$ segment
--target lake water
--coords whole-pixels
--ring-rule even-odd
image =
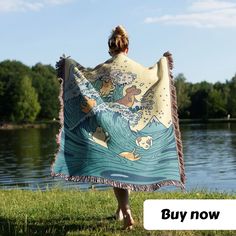
[[[199,189],[206,189],[210,191],[227,192],[236,192],[236,123],[216,123],[212,124],[182,124],[181,127],[184,151],[186,176],[187,175],[186,190]],[[65,188],[77,188],[78,186],[82,189],[87,189],[92,184],[81,184],[69,182],[62,180],[56,180],[50,177],[50,166],[57,148],[55,141],[55,137],[58,132],[59,125],[53,125],[46,128],[33,128],[9,130],[0,130],[0,189],[12,189],[16,188],[25,189],[45,189],[56,185]],[[104,188],[104,185],[95,185],[95,188]]]

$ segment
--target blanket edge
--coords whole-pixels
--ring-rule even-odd
[[[172,121],[174,128],[175,137],[176,141],[176,145],[178,156],[179,166],[180,180],[183,186],[184,186],[186,178],[185,173],[184,164],[183,147],[182,142],[180,129],[179,124],[178,112],[177,99],[176,88],[175,88],[172,70],[173,70],[173,59],[172,54],[168,51],[164,53],[163,56],[166,57],[168,64],[168,72],[169,78],[170,84],[169,82],[171,94],[171,113]]]

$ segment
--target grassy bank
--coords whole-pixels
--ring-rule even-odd
[[[85,235],[144,235],[181,236],[204,235],[208,236],[215,235],[236,235],[236,231],[146,231],[143,227],[143,202],[147,199],[226,199],[236,199],[236,194],[211,193],[205,192],[193,192],[189,193],[173,192],[164,193],[162,192],[152,193],[132,192],[130,201],[136,223],[134,230],[130,231],[123,231],[121,222],[115,221],[112,216],[116,209],[116,202],[112,190],[100,191],[92,190],[84,192],[73,190],[59,190],[57,189],[43,192],[41,191],[5,190],[0,190],[0,235],[44,235],[66,235],[70,236]]]

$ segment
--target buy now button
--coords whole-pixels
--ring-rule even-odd
[[[197,200],[146,200],[144,203],[144,228],[148,230],[236,230],[236,200],[218,200],[212,199],[204,200],[201,199]]]

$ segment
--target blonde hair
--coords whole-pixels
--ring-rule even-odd
[[[123,52],[127,49],[128,49],[129,44],[129,40],[128,35],[124,27],[120,25],[113,29],[110,36],[108,40],[109,52],[112,56],[117,54],[121,52]]]

